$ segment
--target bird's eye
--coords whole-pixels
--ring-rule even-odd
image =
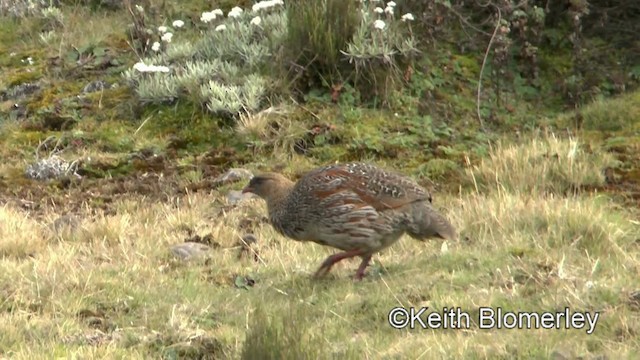
[[[264,182],[264,178],[258,177],[254,177],[250,182],[251,186],[256,186],[262,184]]]

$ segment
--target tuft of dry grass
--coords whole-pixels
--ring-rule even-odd
[[[27,212],[12,208],[7,205],[2,205],[0,208],[0,258],[8,258],[23,259],[42,250],[46,245],[46,239],[43,235],[42,227],[34,220],[30,218]]]
[[[549,193],[562,194],[579,189],[585,186],[598,186],[604,183],[604,169],[618,164],[611,154],[599,151],[592,151],[577,139],[569,138],[561,138],[552,134],[537,136],[529,139],[525,139],[515,144],[511,141],[499,141],[492,148],[488,157],[481,160],[480,163],[467,169],[468,181],[478,190],[486,191],[498,187],[508,191],[514,191],[539,194]]]
[[[291,114],[293,110],[290,107],[280,106],[278,107],[270,107],[255,114],[242,113],[236,125],[236,132],[243,137],[258,151],[263,148],[273,149],[274,154],[294,154],[296,144],[309,130],[304,128],[304,123],[291,118]]]

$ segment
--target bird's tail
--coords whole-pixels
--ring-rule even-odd
[[[411,209],[408,215],[407,233],[413,238],[419,240],[425,240],[429,238],[438,237],[444,239],[454,240],[458,237],[455,229],[451,222],[441,214],[431,205],[425,202],[413,203]]]

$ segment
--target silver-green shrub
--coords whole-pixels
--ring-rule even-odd
[[[282,0],[260,1],[250,9],[234,8],[225,15],[219,9],[202,13],[201,23],[194,25],[203,29],[203,38],[192,42],[182,38],[183,23],[160,26],[156,29],[145,29],[150,36],[147,55],[131,69],[124,72],[124,77],[134,87],[139,98],[146,103],[170,102],[186,95],[193,102],[204,104],[211,112],[234,116],[241,112],[253,113],[259,111],[269,104],[282,99],[277,86],[270,85],[278,83],[294,62],[291,55],[299,51],[307,51],[306,41],[297,41],[294,49],[284,49],[292,44],[291,39],[313,38],[314,42],[310,47],[311,57],[334,58],[347,65],[346,71],[367,74],[363,69],[384,64],[393,70],[399,57],[408,57],[416,50],[409,22],[412,15],[401,17],[394,14],[395,3],[377,2],[386,8],[382,10],[374,3],[362,2],[350,7],[356,13],[343,13],[344,5],[334,0],[318,0],[324,4],[309,7],[297,6],[295,11],[287,11]],[[321,17],[324,13],[343,18],[332,21],[317,20],[317,25],[326,31],[311,33],[303,27],[312,19]],[[336,34],[331,31],[344,31],[346,34]],[[301,5],[293,0],[292,6]],[[289,26],[294,19],[297,25]]]

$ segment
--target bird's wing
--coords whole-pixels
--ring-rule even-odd
[[[384,210],[395,209],[414,202],[423,200],[431,201],[431,194],[412,180],[404,176],[381,169],[372,165],[361,163],[347,163],[349,164],[330,165],[313,171],[307,174],[299,181],[299,185],[305,187],[307,191],[311,191],[316,198],[323,199],[340,192],[350,193],[357,195],[357,199],[379,211]],[[353,196],[346,196],[352,201],[357,201]]]

